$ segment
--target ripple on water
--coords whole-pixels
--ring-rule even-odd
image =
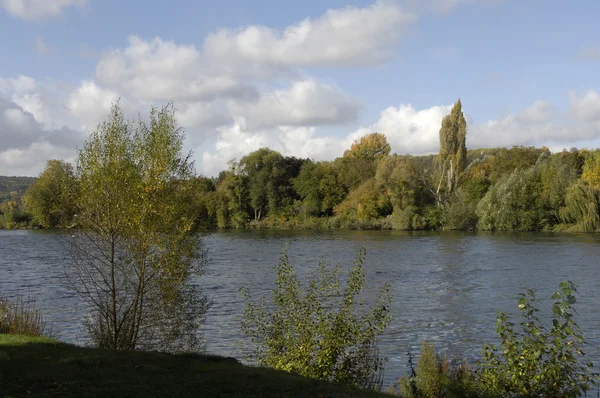
[[[242,358],[241,347],[249,343],[239,330],[245,304],[238,290],[245,285],[256,299],[265,295],[268,300],[275,281],[274,268],[285,245],[289,243],[288,255],[302,279],[324,259],[331,265],[341,262],[345,270],[353,263],[360,244],[366,247],[366,297],[374,298],[384,283],[390,284],[394,300],[391,306],[393,321],[378,341],[379,351],[389,358],[385,375],[386,383],[391,383],[407,371],[407,352],[419,353],[421,339],[427,339],[449,355],[477,359],[484,341],[496,342],[494,320],[498,311],[507,310],[514,313],[517,294],[522,285],[537,287],[540,298],[549,297],[561,280],[569,279],[579,284],[578,301],[579,322],[591,348],[587,351],[589,358],[600,364],[600,313],[596,296],[600,286],[599,269],[600,237],[593,235],[458,233],[375,231],[233,231],[207,234],[203,240],[211,258],[204,276],[195,281],[213,302],[203,329],[209,352]],[[62,285],[64,260],[68,258],[64,243],[56,233],[40,231],[0,231],[0,295],[12,296],[18,293],[34,297],[60,339],[72,342],[84,342],[81,324],[85,309],[76,296]]]

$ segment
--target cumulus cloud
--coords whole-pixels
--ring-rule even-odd
[[[64,8],[76,6],[83,6],[86,2],[86,0],[1,0],[0,5],[10,14],[16,17],[31,21],[60,16]]]
[[[600,94],[594,90],[589,90],[579,98],[576,93],[572,91],[569,93],[569,97],[571,104],[573,113],[580,118],[587,121],[600,121]]]
[[[415,17],[401,8],[396,1],[379,1],[366,8],[349,7],[328,10],[324,15],[313,20],[308,18],[281,31],[262,26],[253,25],[240,30],[224,29],[208,36],[203,45],[208,57],[232,68],[249,63],[253,66],[263,68],[267,67],[267,71],[290,67],[307,66],[361,66],[378,64],[394,56],[393,47],[407,27],[414,21]]]
[[[36,175],[43,169],[48,159],[57,158],[72,159],[75,152],[75,146],[81,143],[82,136],[77,132],[65,127],[55,130],[46,130],[32,115],[17,104],[0,97],[0,175]]]
[[[242,83],[233,77],[224,74],[220,74],[210,66],[193,45],[180,45],[170,41],[165,41],[157,37],[150,41],[144,40],[136,36],[129,36],[128,41],[128,46],[123,50],[110,51],[102,56],[96,67],[96,79],[100,84],[112,89],[124,92],[135,98],[144,101],[213,100],[219,97],[246,97],[256,95],[254,89]]]
[[[292,88],[263,93],[257,102],[246,102],[234,101],[229,104],[231,114],[235,117],[243,116],[250,128],[281,125],[300,126],[312,125],[345,124],[356,121],[359,111],[363,108],[363,104],[358,100],[347,96],[331,86],[320,84],[313,79],[293,82]]]
[[[386,135],[393,151],[397,153],[424,154],[438,151],[439,145],[439,130],[443,117],[450,112],[452,105],[436,106],[421,110],[417,110],[411,105],[403,104],[397,107],[390,107],[381,112],[379,120],[371,126],[367,128],[362,128],[350,134],[349,140],[350,142],[363,135],[372,132],[378,132]]]
[[[318,137],[314,127],[302,127],[280,126],[276,128],[260,130],[248,130],[244,120],[240,119],[230,126],[218,128],[218,136],[214,146],[206,148],[202,154],[201,165],[201,172],[206,175],[211,176],[217,175],[220,171],[227,169],[228,162],[233,159],[239,160],[245,155],[262,147],[268,147],[281,153],[286,156],[292,156],[322,160],[329,160],[342,154],[346,140],[335,137]]]

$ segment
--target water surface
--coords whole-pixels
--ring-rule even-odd
[[[238,289],[245,285],[255,297],[269,295],[275,281],[274,269],[283,248],[289,243],[288,255],[301,276],[315,268],[322,258],[332,264],[341,262],[345,270],[351,265],[361,244],[368,250],[365,264],[367,296],[373,299],[385,282],[391,284],[394,300],[392,306],[393,321],[379,341],[379,351],[390,359],[386,367],[386,382],[393,382],[398,375],[406,374],[407,351],[417,352],[422,339],[433,341],[438,349],[460,357],[477,358],[484,342],[496,342],[494,321],[499,310],[515,312],[517,295],[523,285],[537,288],[542,307],[548,308],[550,297],[561,281],[571,280],[578,284],[578,321],[589,345],[587,350],[592,360],[600,364],[600,318],[597,295],[600,285],[600,236],[590,234],[421,232],[373,231],[229,231],[208,233],[203,239],[211,257],[205,274],[198,282],[214,303],[208,314],[204,330],[208,352],[242,358],[241,347],[249,343],[239,330],[244,304]],[[85,310],[61,281],[64,274],[62,265],[69,258],[59,233],[44,231],[0,231],[0,294],[9,297],[17,293],[33,296],[62,341],[83,342],[80,321]]]

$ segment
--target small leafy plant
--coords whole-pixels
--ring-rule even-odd
[[[252,355],[260,365],[296,373],[316,379],[339,382],[363,388],[375,388],[381,385],[384,359],[379,356],[375,346],[377,336],[382,333],[391,320],[389,305],[391,301],[389,284],[384,286],[375,304],[369,309],[365,300],[360,298],[365,278],[363,263],[366,251],[361,247],[354,265],[349,272],[345,288],[341,288],[340,278],[341,268],[339,264],[330,271],[323,261],[309,278],[307,286],[302,286],[287,255],[286,249],[282,254],[277,269],[277,286],[273,292],[273,303],[268,306],[264,297],[258,302],[252,301],[246,288],[240,289],[248,302],[241,328],[258,348]]]
[[[554,301],[553,308],[552,326],[548,329],[537,317],[538,309],[534,289],[528,289],[520,295],[518,306],[522,319],[519,325],[522,330],[518,331],[505,313],[500,313],[497,322],[497,332],[501,341],[500,350],[492,345],[486,345],[483,350],[484,358],[479,364],[480,370],[479,380],[484,391],[493,396],[512,397],[576,397],[585,393],[594,381],[590,362],[582,363],[581,358],[585,355],[581,348],[584,340],[579,327],[573,318],[576,299],[573,294],[576,290],[576,285],[571,281],[560,283],[559,290],[551,297]]]

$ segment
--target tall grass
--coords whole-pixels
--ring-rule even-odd
[[[43,336],[47,334],[46,323],[40,312],[35,306],[35,302],[31,298],[25,299],[21,295],[13,299],[0,298],[0,334],[15,334],[31,336]]]

